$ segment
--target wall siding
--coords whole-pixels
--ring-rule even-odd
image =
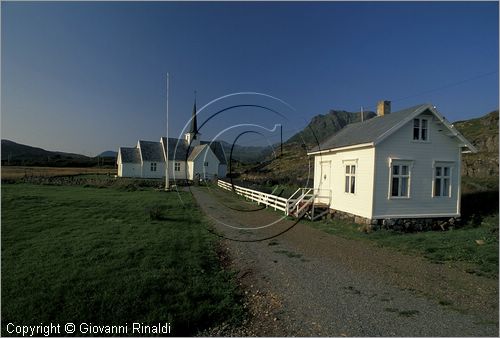
[[[370,218],[372,214],[373,182],[374,152],[374,148],[365,148],[361,149],[353,150],[320,155],[315,155],[314,176],[314,189],[323,189],[327,187],[320,187],[323,175],[321,162],[331,161],[330,172],[325,174],[330,175],[330,187],[332,195],[332,200],[330,208],[360,216]],[[356,171],[356,180],[355,193],[351,194],[344,191],[345,183],[345,171],[344,160],[357,160]]]
[[[141,177],[141,166],[140,164],[130,163],[119,163],[118,166],[118,176],[121,177]]]
[[[169,169],[168,167],[169,172],[169,176],[170,180],[183,180],[187,179],[188,175],[187,170],[187,166],[185,161],[169,161]],[[175,164],[176,162],[180,163],[180,171],[175,171]]]
[[[220,163],[218,159],[210,148],[210,147],[206,146],[202,152],[192,161],[188,161],[188,166],[190,175],[190,179],[193,180],[196,173],[199,173],[200,177],[201,178],[205,177],[209,179],[213,178],[214,176],[218,175],[219,167],[219,163]],[[208,166],[204,167],[204,161],[208,162]]]
[[[458,214],[458,189],[460,170],[460,154],[457,140],[446,135],[449,130],[429,114],[425,116],[429,118],[429,142],[421,142],[413,141],[413,120],[376,146],[375,185],[373,218],[419,217],[432,216],[449,216]],[[389,158],[407,160],[413,160],[413,166],[411,170],[410,185],[410,199],[389,199],[390,170],[389,165]],[[452,188],[451,197],[432,197],[434,161],[454,161],[452,172],[451,182]]]
[[[145,178],[164,178],[165,176],[165,162],[153,162],[156,163],[156,171],[151,171],[151,163],[154,163],[149,161],[144,161],[142,167],[142,177]]]
[[[227,165],[225,164],[219,164],[218,169],[218,177],[221,178],[225,178],[227,173]]]

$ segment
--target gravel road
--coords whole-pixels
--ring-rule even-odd
[[[433,264],[421,258],[405,255],[360,241],[349,240],[325,233],[300,222],[295,225],[291,220],[280,220],[283,214],[267,210],[257,210],[259,206],[242,201],[227,192],[205,187],[192,187],[191,191],[204,212],[213,222],[216,231],[226,237],[222,242],[223,249],[230,262],[230,267],[238,272],[238,279],[246,295],[246,305],[249,309],[249,319],[242,328],[215,328],[207,334],[220,335],[298,336],[498,336],[498,281],[469,274],[455,267],[439,264]],[[271,226],[256,230],[251,228],[261,227],[274,222]],[[284,232],[273,239],[260,240]]]

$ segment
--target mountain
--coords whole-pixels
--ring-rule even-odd
[[[313,146],[317,145],[333,134],[351,123],[361,122],[361,112],[349,112],[342,110],[330,110],[326,115],[318,115],[312,118],[311,122],[301,131],[294,135],[285,142],[288,144],[296,143],[301,144],[304,143],[309,146]],[[363,114],[364,121],[376,116],[375,112],[368,111]]]
[[[256,146],[242,146],[235,143],[233,150],[231,160],[236,161],[247,164],[252,163],[260,162],[268,158],[273,151],[272,147]],[[230,160],[232,144],[224,141],[220,141],[227,158],[228,162]]]
[[[116,158],[118,153],[116,151],[112,151],[108,150],[109,151],[105,151],[95,157],[111,157]]]
[[[498,182],[499,168],[499,111],[495,110],[482,117],[468,120],[455,122],[454,126],[478,149],[478,153],[474,154],[463,154],[462,174],[469,177],[481,177],[479,178],[495,177]]]
[[[312,158],[307,156],[307,150],[317,145],[333,134],[337,132],[350,123],[361,122],[361,112],[348,112],[344,110],[331,110],[326,114],[321,114],[312,118],[310,123],[301,131],[289,138],[283,145],[283,152],[282,156],[272,156],[275,154],[280,154],[281,149],[277,146],[274,154],[270,152],[266,160],[252,167],[246,166],[237,168],[236,176],[244,180],[258,182],[262,184],[289,183],[303,186],[312,184],[312,178],[314,170]],[[363,119],[367,120],[377,115],[374,112],[368,111],[364,112]]]

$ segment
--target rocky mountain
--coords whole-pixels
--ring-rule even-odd
[[[361,122],[361,112],[349,112],[342,110],[331,110],[326,114],[321,114],[313,117],[310,123],[303,130],[296,134],[286,141],[287,144],[291,144],[295,143],[302,144],[304,143],[309,146],[314,146],[323,141],[329,136],[351,123]],[[374,112],[368,111],[363,113],[363,119],[367,120],[377,115]]]
[[[496,177],[498,181],[499,169],[499,111],[497,110],[479,118],[455,122],[454,126],[478,149],[478,153],[474,154],[464,154],[463,157],[462,175],[470,177]]]

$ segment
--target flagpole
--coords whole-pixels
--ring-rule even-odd
[[[169,74],[167,71],[166,82],[166,107],[167,123],[166,144],[165,155],[166,159],[165,168],[166,172],[165,185],[165,191],[167,191],[170,189],[169,184],[169,130],[168,132],[169,123],[168,118],[169,120]]]

